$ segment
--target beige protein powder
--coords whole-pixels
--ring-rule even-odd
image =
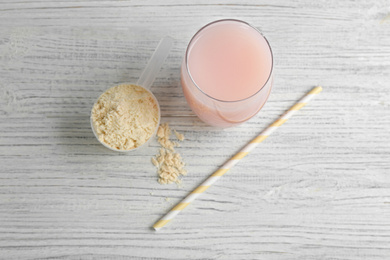
[[[139,147],[151,138],[157,127],[159,119],[159,114],[158,105],[152,95],[146,90],[140,86],[128,84],[123,84],[111,88],[101,95],[92,110],[92,119],[94,128],[99,140],[103,143],[114,149],[121,150],[130,150]]]
[[[176,183],[179,185],[181,181],[180,177],[183,175],[187,175],[187,170],[184,168],[185,164],[180,154],[175,152],[174,146],[175,147],[179,146],[179,143],[170,140],[171,133],[171,129],[167,123],[160,125],[157,132],[158,140],[161,146],[159,153],[154,157],[152,157],[151,161],[154,166],[157,167],[157,172],[159,177],[158,182],[161,184],[165,184]],[[179,141],[184,141],[184,135],[174,130],[176,137]]]

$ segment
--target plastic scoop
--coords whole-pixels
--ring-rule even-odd
[[[155,130],[151,137],[144,143],[135,148],[128,150],[123,150],[115,149],[111,147],[105,143],[99,140],[98,136],[96,132],[93,124],[92,113],[91,114],[90,123],[91,121],[91,127],[95,136],[100,143],[111,150],[119,152],[129,152],[134,151],[144,146],[149,143],[153,136],[155,136],[160,123],[161,114],[160,111],[160,107],[157,99],[150,90],[150,88],[155,80],[158,73],[159,72],[173,45],[173,38],[166,36],[161,39],[158,45],[155,50],[138,80],[136,84],[144,89],[151,94],[154,100],[157,105],[158,111],[158,122]],[[133,84],[131,83],[121,83],[124,84]],[[95,103],[96,103],[99,99]]]
[[[136,84],[137,85],[141,86],[146,89],[150,89],[150,88],[155,80],[156,77],[161,68],[171,49],[173,44],[173,38],[167,36],[161,39],[152,56],[148,62],[146,66],[138,80]]]

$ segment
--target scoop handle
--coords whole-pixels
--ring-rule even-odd
[[[142,73],[137,82],[137,85],[141,86],[147,89],[150,89],[155,79],[170,51],[172,47],[174,42],[173,38],[169,36],[165,36],[165,37],[161,39],[158,45],[153,54]]]

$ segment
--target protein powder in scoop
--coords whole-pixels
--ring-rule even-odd
[[[159,114],[158,105],[150,92],[139,86],[128,84],[123,84],[111,88],[101,95],[92,110],[92,119],[94,128],[98,138],[101,142],[114,149],[121,150],[131,150],[136,148],[147,142],[155,132],[159,121]]]

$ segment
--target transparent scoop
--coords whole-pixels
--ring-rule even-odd
[[[158,111],[158,121],[157,126],[153,134],[147,142],[133,149],[129,150],[121,150],[115,149],[100,141],[93,125],[92,114],[90,119],[93,132],[98,141],[104,146],[109,149],[113,151],[120,152],[130,152],[149,145],[151,139],[155,136],[160,123],[160,116],[161,118],[160,107],[158,101],[150,90],[151,87],[156,78],[157,75],[161,68],[171,49],[173,45],[174,39],[168,36],[166,36],[161,39],[158,45],[155,50],[138,80],[136,84],[137,85],[142,87],[151,94],[155,101],[157,105]]]
[[[166,59],[173,44],[173,38],[169,37],[170,36],[165,36],[165,37],[161,39],[159,43],[152,56],[148,62],[146,66],[138,80],[136,84],[145,88],[149,90],[155,80],[155,79],[165,60]]]

